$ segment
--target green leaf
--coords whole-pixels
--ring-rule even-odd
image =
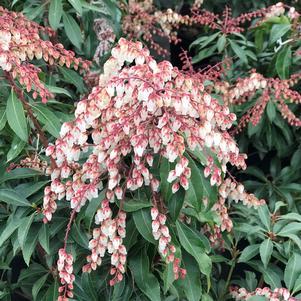
[[[188,167],[189,166],[191,170],[191,176],[189,180],[189,187],[186,193],[185,199],[188,202],[199,212],[201,210],[203,203],[203,198],[206,196],[210,196],[211,194],[210,190],[211,188],[210,183],[205,179],[202,168],[201,170],[193,159],[188,155],[186,155],[186,156],[189,161]]]
[[[282,287],[281,282],[281,276],[276,272],[270,268],[266,269],[265,270],[263,276],[264,277],[264,281],[271,286],[271,289],[279,288]]]
[[[176,221],[183,206],[184,201],[185,197],[185,191],[181,188],[177,193],[173,194],[171,198],[168,203],[169,214],[174,221]]]
[[[203,242],[197,234],[190,228],[184,224],[178,221],[177,220],[176,225],[176,226],[180,242],[182,247],[190,254],[194,257],[197,262],[202,273],[209,277],[211,272],[212,264],[211,260],[207,254],[205,253],[206,247]]]
[[[301,255],[296,253],[294,253],[290,258],[285,268],[284,275],[284,281],[288,290],[291,291],[293,288],[296,280],[299,276],[301,272],[301,263],[300,265],[301,259]]]
[[[86,89],[82,78],[78,73],[73,70],[71,70],[61,67],[59,67],[60,72],[62,73],[64,78],[67,82],[72,84],[77,88],[80,93],[84,93]]]
[[[58,94],[63,94],[71,98],[72,98],[72,96],[69,91],[63,88],[54,86],[46,85],[45,86],[51,93]]]
[[[183,258],[183,265],[187,272],[186,277],[183,279],[179,280],[179,283],[182,287],[186,297],[188,301],[199,301],[201,298],[202,293],[202,289],[201,276],[199,270],[195,261],[192,257],[186,254]]]
[[[49,234],[49,229],[48,225],[44,224],[43,224],[40,229],[38,236],[39,243],[40,243],[43,249],[45,250],[47,254],[50,254],[49,240],[50,232]]]
[[[127,199],[123,200],[122,205],[122,210],[126,211],[127,212],[133,212],[143,208],[151,207],[152,205],[149,200],[146,199],[146,195],[145,198],[137,199],[136,198],[132,199]],[[118,206],[120,206],[120,202],[118,202]]]
[[[57,301],[58,297],[58,288],[59,286],[57,280],[55,280],[55,281],[48,289],[44,297],[43,301]]]
[[[17,220],[12,217],[7,223],[5,228],[1,230],[3,231],[2,232],[0,236],[0,247],[2,247],[3,243],[9,238],[18,227],[20,225],[20,221],[18,218]]]
[[[27,183],[22,183],[15,187],[15,191],[24,197],[27,198],[37,192],[46,185],[50,181],[39,181],[41,182],[31,183],[33,182]]]
[[[271,240],[269,239],[265,239],[260,245],[259,252],[260,250],[260,256],[265,268],[267,268],[267,266],[270,260],[273,250],[273,244]]]
[[[242,251],[238,260],[238,262],[247,262],[254,257],[259,253],[259,244],[255,244],[247,247]]]
[[[153,236],[152,231],[152,222],[150,213],[150,209],[146,208],[133,212],[133,218],[137,229],[142,236],[148,241],[154,244],[156,244],[156,242]]]
[[[6,181],[10,180],[23,179],[36,176],[40,176],[41,174],[41,172],[33,169],[25,168],[18,168],[11,171],[3,173],[5,174],[0,178],[0,183],[6,182]]]
[[[85,221],[89,229],[90,229],[96,212],[97,210],[100,206],[102,201],[105,197],[105,190],[102,190],[99,194],[97,198],[93,198],[89,203],[85,211]]]
[[[289,70],[291,63],[292,55],[291,46],[287,47],[284,47],[279,53],[276,60],[276,69],[278,74],[281,79],[288,79],[289,77]]]
[[[230,39],[227,40],[230,42],[231,47],[234,52],[239,58],[242,62],[247,64],[248,62],[247,56],[246,55],[244,49],[239,46],[236,42]]]
[[[262,205],[264,206],[260,206],[257,211],[260,219],[263,225],[265,226],[266,230],[270,231],[271,229],[271,219],[269,210],[267,206],[268,205]]]
[[[271,45],[273,44],[288,32],[291,28],[291,24],[274,24],[272,28],[270,33],[270,37],[269,44]]]
[[[301,223],[297,222],[292,222],[285,226],[277,233],[276,234],[280,236],[286,236],[292,234],[297,234],[295,233],[301,231]]]
[[[162,278],[163,282],[163,291],[165,295],[170,288],[175,279],[174,276],[173,267],[173,263],[168,263],[165,268],[163,272]]]
[[[293,212],[289,213],[279,216],[279,219],[282,220],[296,221],[301,222],[301,215],[297,213]]]
[[[0,189],[0,201],[2,201],[8,204],[16,206],[31,206],[31,204],[24,198],[19,194],[12,189]]]
[[[168,202],[170,198],[172,195],[171,183],[167,182],[168,175],[170,170],[172,169],[170,165],[170,163],[165,157],[161,157],[160,160],[161,160],[160,165],[160,180],[161,178],[160,184],[160,188],[161,194],[165,202]]]
[[[23,251],[24,248],[24,244],[26,240],[29,230],[33,222],[34,216],[35,218],[35,213],[34,213],[29,216],[22,218],[22,220],[18,229],[18,238],[20,246]]]
[[[7,154],[7,162],[8,162],[16,158],[24,148],[26,144],[26,142],[25,142],[18,137],[19,136],[14,136],[11,146],[11,147]]]
[[[6,112],[4,109],[1,109],[0,112],[0,132],[5,126],[7,121]]]
[[[276,116],[276,109],[275,105],[273,101],[269,101],[266,108],[268,117],[271,123],[275,118]]]
[[[89,242],[89,240],[84,230],[77,224],[79,223],[74,223],[72,228],[71,235],[72,237],[75,241],[77,243],[82,247],[84,248],[88,248]]]
[[[68,0],[68,1],[73,7],[80,16],[82,15],[82,5],[80,0]]]
[[[199,50],[204,48],[216,39],[220,34],[220,32],[218,32],[216,33],[211,35],[207,37],[202,36],[194,41],[194,43],[193,41],[189,47],[189,49],[190,49],[195,46],[199,46],[198,47]]]
[[[145,249],[141,251],[129,260],[129,265],[133,275],[135,282],[140,290],[152,301],[161,301],[160,292],[160,288],[159,283],[155,276],[149,271],[149,262],[147,254]]]
[[[61,124],[55,113],[46,107],[46,105],[42,104],[35,104],[32,106],[33,110],[37,116],[37,119],[43,124],[44,124],[45,129],[52,135],[57,138],[59,137],[60,130],[61,126]]]
[[[224,50],[226,43],[227,40],[225,35],[224,34],[220,36],[217,43],[217,48],[219,53],[220,53]]]
[[[30,231],[28,232],[26,241],[25,241],[23,250],[22,251],[24,260],[27,265],[28,266],[29,266],[30,260],[32,254],[35,249],[38,235],[38,227],[31,227]]]
[[[17,97],[15,93],[12,88],[12,90],[7,102],[6,110],[6,114],[9,125],[13,131],[17,134],[19,138],[26,142],[27,142],[28,138],[28,134],[27,125],[25,114],[21,101],[17,99]]]
[[[66,34],[67,36],[74,46],[76,46],[80,50],[83,42],[82,38],[82,34],[79,26],[72,16],[69,14],[63,13],[63,22],[65,29]]]
[[[49,23],[51,27],[56,31],[59,26],[63,11],[62,2],[62,0],[51,0],[49,8],[48,17]]]
[[[292,295],[293,294],[297,292],[301,291],[301,275],[298,275],[300,276],[296,279],[293,291]]]
[[[34,301],[37,300],[38,293],[39,293],[41,289],[44,285],[48,277],[48,274],[46,274],[40,278],[33,284],[32,289],[32,293],[33,299]]]

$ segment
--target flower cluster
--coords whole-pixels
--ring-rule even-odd
[[[164,12],[160,11],[156,11],[152,0],[148,1],[141,1],[131,0],[127,6],[122,7],[126,12],[122,21],[122,29],[129,39],[138,39],[142,38],[145,42],[149,43],[150,47],[155,50],[159,54],[166,54],[167,50],[161,47],[155,40],[155,36],[167,38],[170,42],[177,43],[179,41],[176,30],[182,24],[190,25],[190,20],[189,16],[183,16],[175,12],[171,9],[168,9]]]
[[[63,248],[59,250],[59,258],[57,262],[57,266],[59,274],[60,279],[62,286],[59,287],[59,291],[60,295],[58,299],[58,301],[67,301],[68,299],[73,297],[72,288],[73,290],[73,283],[75,279],[75,277],[73,273],[73,259],[72,255],[68,254],[65,249],[66,248]]]
[[[260,92],[261,94],[252,108],[248,110],[246,114],[240,119],[238,126],[235,130],[235,132],[239,132],[246,126],[248,122],[251,122],[254,126],[258,124],[265,109],[269,101],[274,102],[278,109],[282,113],[283,118],[287,119],[289,123],[295,126],[301,126],[301,120],[297,117],[294,114],[288,107],[287,103],[292,103],[301,104],[301,96],[297,91],[290,89],[301,79],[301,74],[294,74],[289,80],[283,80],[271,78],[265,78],[260,74],[252,70],[251,75],[248,77],[243,79],[239,78],[236,83],[232,86],[225,84],[216,85],[216,91],[222,93],[224,97],[224,101],[228,104],[235,104],[233,105],[241,104],[248,101],[256,96]]]
[[[245,31],[245,27],[243,26],[246,22],[250,22],[258,17],[257,26],[263,22],[272,17],[283,15],[285,12],[286,4],[280,2],[275,5],[266,8],[262,8],[258,10],[248,13],[244,13],[239,16],[235,17],[232,16],[232,12],[230,8],[226,6],[221,16],[206,10],[200,10],[199,7],[194,5],[192,8],[192,15],[191,20],[192,24],[198,24],[206,26],[214,30],[217,29],[224,33],[223,34],[227,35],[235,33],[240,33]],[[295,19],[299,17],[299,16],[294,7],[289,7],[288,15],[291,19]]]
[[[215,225],[211,228],[208,224],[204,225],[203,230],[204,233],[207,233],[212,246],[216,248],[223,248],[224,243],[222,237],[222,232],[226,231],[229,232],[233,229],[233,223],[228,214],[228,209],[226,203],[227,200],[236,202],[242,201],[245,206],[252,207],[256,208],[265,204],[265,200],[259,200],[254,194],[250,194],[246,192],[243,185],[234,181],[227,177],[219,187],[219,198],[217,202],[213,206],[211,210],[217,213],[220,219],[220,225]]]
[[[153,161],[155,157],[165,157],[170,163],[175,162],[175,169],[171,171],[168,181],[173,182],[173,193],[182,185],[187,190],[189,185],[190,169],[185,152],[202,152],[205,159],[205,176],[211,176],[211,185],[220,185],[228,163],[240,168],[245,168],[245,155],[241,154],[234,140],[227,132],[235,119],[235,115],[204,91],[202,81],[178,70],[166,61],[158,63],[154,60],[140,42],[130,42],[124,39],[120,39],[117,46],[112,49],[112,56],[104,65],[104,73],[100,75],[99,84],[86,99],[81,100],[77,105],[74,122],[63,123],[58,140],[45,151],[56,163],[56,168],[52,170],[50,186],[45,189],[44,208],[45,222],[49,222],[56,208],[56,201],[65,197],[73,211],[78,213],[88,200],[97,197],[99,190],[106,189],[106,197],[96,215],[95,222],[101,226],[94,230],[90,246],[92,253],[84,270],[89,271],[99,265],[106,249],[111,253],[112,272],[115,276],[111,284],[121,280],[124,269],[126,251],[121,241],[125,234],[124,224],[125,214],[121,212],[113,219],[109,203],[120,202],[120,206],[126,200],[125,196],[144,186],[149,187],[156,208],[156,197],[160,191],[160,182],[152,172]],[[179,266],[180,262],[173,257],[175,249],[170,243],[169,231],[165,224],[166,217],[155,213],[153,208],[153,228],[155,237],[159,240],[159,249],[161,254],[166,257],[167,262],[174,262],[174,270],[177,276],[184,276],[185,272]],[[80,156],[85,153],[85,159],[80,161]]]
[[[52,66],[56,61],[60,66],[72,67],[77,70],[80,66],[82,70],[88,69],[89,63],[79,58],[76,58],[73,52],[65,50],[62,44],[54,44],[49,41],[42,40],[40,37],[40,31],[51,36],[55,33],[50,29],[41,27],[36,23],[29,20],[20,13],[11,12],[0,6],[0,68],[12,74],[13,79],[17,78],[21,85],[25,86],[27,92],[33,91],[32,96],[35,100],[39,95],[44,103],[52,95],[41,81],[38,76],[40,69],[26,61],[35,59],[42,59]]]
[[[108,200],[103,200],[100,208],[97,212],[95,218],[95,223],[101,225],[100,227],[93,230],[93,237],[89,243],[89,247],[91,250],[91,254],[87,258],[88,263],[83,268],[83,272],[89,272],[92,270],[96,270],[97,266],[100,266],[106,251],[111,255],[111,275],[115,275],[110,281],[110,285],[114,285],[116,283],[121,281],[125,272],[125,267],[127,251],[125,247],[122,243],[123,238],[125,237],[126,213],[121,210],[115,218],[112,218],[112,211],[110,208]]]
[[[244,205],[248,207],[252,207],[256,208],[265,204],[265,200],[261,199],[260,201],[254,194],[250,194],[246,192],[243,185],[239,183],[237,183],[233,181],[229,178],[227,178],[221,185],[219,188],[219,194],[221,198],[235,201],[237,203],[238,201],[242,201]]]
[[[247,300],[254,296],[263,296],[267,298],[268,300],[273,301],[298,301],[299,299],[294,298],[287,289],[283,288],[277,288],[273,290],[267,287],[262,288],[258,288],[253,292],[248,292],[245,288],[231,287],[230,289],[230,293],[232,296],[236,301]]]
[[[94,62],[95,60],[98,64],[99,62],[99,58],[101,57],[105,54],[109,52],[114,42],[116,37],[114,31],[112,27],[109,23],[107,19],[103,18],[99,18],[101,19],[95,19],[94,22],[94,30],[99,41],[99,44],[95,52],[94,57]]]
[[[184,278],[186,274],[186,270],[179,267],[180,262],[180,258],[175,258],[174,253],[177,251],[174,245],[170,243],[171,241],[171,237],[169,232],[169,228],[166,225],[166,215],[159,213],[159,210],[155,207],[151,208],[152,226],[152,231],[154,239],[159,241],[158,248],[159,252],[163,258],[166,258],[166,263],[173,263],[174,279],[178,279],[179,277]]]

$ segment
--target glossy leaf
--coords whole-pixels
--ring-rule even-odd
[[[133,212],[133,218],[137,229],[142,236],[148,241],[155,244],[156,242],[153,236],[152,231],[152,222],[150,213],[150,209],[146,208]]]
[[[74,46],[75,46],[79,49],[81,49],[82,43],[83,42],[82,38],[82,34],[79,26],[72,16],[71,15],[67,13],[63,13],[63,22],[65,30],[67,36]]]
[[[2,201],[10,205],[19,206],[31,206],[31,204],[24,198],[19,194],[12,189],[0,189],[0,201]]]
[[[197,262],[202,273],[209,277],[209,276],[211,272],[212,264],[211,260],[209,257],[205,252],[205,247],[203,243],[196,233],[191,229],[182,223],[177,221],[176,225],[179,238],[182,247],[190,254],[194,257]]]
[[[259,252],[260,250],[260,256],[265,268],[266,268],[270,260],[273,250],[273,244],[271,240],[269,239],[265,239],[260,245]]]
[[[133,274],[134,279],[138,287],[150,300],[155,301],[161,301],[159,283],[155,276],[150,272],[149,267],[149,261],[145,249],[144,249],[130,259],[129,264],[131,270]]]
[[[50,3],[48,16],[49,24],[55,31],[59,26],[63,11],[62,0],[51,0]]]
[[[11,89],[11,93],[7,101],[6,112],[6,114],[9,125],[19,138],[24,141],[27,142],[28,136],[27,124],[25,114],[22,103],[21,102],[17,97],[14,91],[12,90]]]
[[[291,291],[293,288],[296,280],[299,276],[301,272],[301,264],[300,266],[301,259],[301,255],[296,253],[294,253],[290,258],[285,268],[284,275],[284,280],[285,284],[289,291]]]

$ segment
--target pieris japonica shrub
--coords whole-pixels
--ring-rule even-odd
[[[206,301],[247,300],[298,301],[301,297],[300,264],[301,260],[300,169],[301,160],[298,105],[300,101],[298,82],[299,15],[293,3],[247,2],[230,1],[233,11],[221,1],[185,1],[184,6],[177,2],[171,8],[164,1],[78,1],[74,0],[16,1],[10,4],[15,13],[0,7],[0,99],[0,202],[0,300],[96,300],[170,300]],[[161,43],[162,39],[183,48],[174,65],[168,60],[169,50]]]

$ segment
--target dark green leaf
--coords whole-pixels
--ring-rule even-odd
[[[190,228],[188,227],[184,224],[178,221],[176,224],[178,234],[181,245],[186,251],[194,257],[197,262],[202,273],[209,277],[209,276],[211,272],[212,264],[211,260],[205,252],[205,248],[206,248],[203,243],[199,236]]]
[[[293,288],[296,280],[299,276],[301,272],[301,263],[300,265],[301,259],[301,255],[296,253],[294,253],[290,258],[285,268],[284,275],[284,281],[288,290],[291,291]]]
[[[21,247],[22,251],[24,248],[24,244],[26,240],[29,230],[33,222],[34,216],[35,218],[35,213],[34,213],[29,216],[22,218],[20,225],[18,229],[18,237],[19,243]]]
[[[82,38],[82,34],[79,26],[72,16],[70,14],[64,13],[63,14],[63,21],[65,29],[66,34],[67,36],[74,46],[76,46],[80,50],[83,42]]]
[[[56,31],[59,26],[63,11],[62,2],[62,0],[51,0],[49,8],[48,18],[50,26]]]
[[[4,109],[1,109],[0,112],[0,131],[4,128],[7,121],[6,112]]]
[[[16,158],[24,148],[26,144],[26,142],[25,142],[18,137],[19,136],[14,136],[11,146],[11,147],[7,154],[7,162],[8,162]]]
[[[276,64],[276,69],[278,74],[281,79],[285,79],[289,78],[289,70],[291,63],[292,55],[291,46],[287,47],[284,47],[279,53],[277,57]]]
[[[184,201],[185,197],[185,191],[182,189],[180,189],[177,193],[173,194],[171,198],[168,203],[169,214],[174,221],[176,221],[183,206]]]
[[[260,245],[259,252],[260,250],[260,256],[265,268],[266,268],[270,260],[273,250],[273,244],[271,240],[269,239],[265,239]]]
[[[73,7],[80,16],[82,15],[82,5],[80,0],[68,0],[68,1]]]
[[[2,201],[8,204],[16,206],[31,206],[31,204],[24,198],[19,194],[12,189],[0,189],[0,201]]]
[[[21,101],[17,99],[16,93],[12,90],[11,89],[11,93],[8,99],[6,109],[6,114],[9,125],[13,131],[17,134],[19,138],[26,142],[27,142],[28,136],[27,124],[24,110]]]
[[[228,39],[228,40],[230,43],[231,47],[234,52],[239,58],[242,62],[247,64],[248,62],[247,56],[246,55],[244,49],[239,46],[235,41]]]
[[[238,262],[247,262],[254,257],[259,253],[259,244],[255,244],[247,247],[243,250],[238,260]]]
[[[133,212],[133,217],[136,227],[141,235],[147,240],[150,242],[155,244],[156,242],[153,236],[152,231],[152,221],[150,213],[150,209],[146,208],[145,208],[137,211]]]
[[[38,236],[39,243],[40,243],[42,247],[48,255],[49,253],[50,255],[49,240],[49,229],[48,225],[44,224],[43,224],[40,229]]]
[[[60,121],[57,117],[54,112],[47,108],[46,105],[42,104],[35,104],[32,108],[34,109],[33,110],[37,116],[38,120],[42,123],[47,131],[52,135],[58,139],[60,131],[61,125]]]
[[[290,30],[291,26],[291,24],[274,24],[272,28],[270,33],[270,37],[269,44],[271,45],[273,44],[283,36]]]
[[[141,251],[129,260],[129,265],[134,277],[135,282],[140,290],[152,301],[161,301],[159,283],[155,276],[149,271],[149,260],[147,255],[145,249]]]
[[[38,279],[34,284],[32,288],[32,293],[33,299],[34,301],[37,300],[38,293],[39,293],[41,289],[44,285],[48,277],[48,274],[45,274],[45,275]]]

